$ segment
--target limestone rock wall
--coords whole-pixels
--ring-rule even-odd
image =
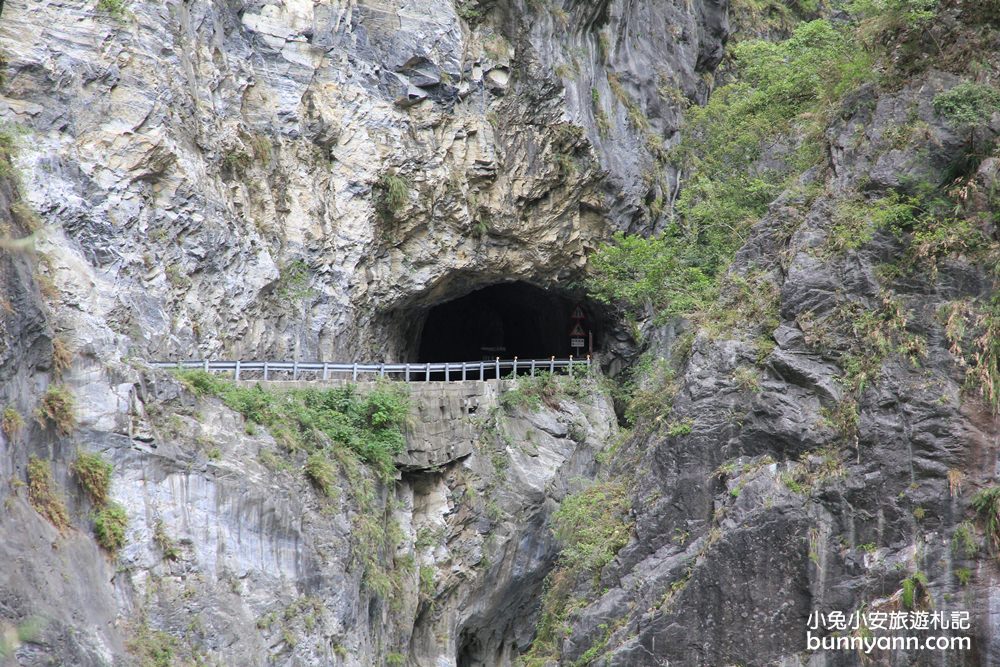
[[[50,274],[67,305],[86,303],[84,320],[72,323],[83,339],[108,338],[117,342],[104,356],[262,355],[344,359],[357,355],[391,359],[403,353],[402,329],[416,310],[491,282],[518,278],[546,286],[564,286],[578,274],[588,252],[615,227],[652,227],[643,201],[668,185],[649,148],[673,141],[681,102],[705,96],[704,74],[719,60],[726,16],[713,3],[677,3],[638,8],[626,3],[568,4],[377,2],[130,2],[114,13],[88,2],[20,2],[7,2],[0,24],[6,63],[0,119],[22,132],[18,156],[27,201],[45,221]],[[399,178],[405,192],[390,212],[376,206],[388,176]]]
[[[955,302],[995,299],[996,284],[987,260],[973,252],[944,252],[930,260],[913,259],[896,233],[882,229],[856,248],[836,250],[836,212],[861,189],[877,198],[916,181],[943,182],[963,149],[962,140],[932,109],[933,97],[957,84],[957,76],[932,70],[893,90],[866,86],[849,98],[826,132],[831,148],[827,163],[809,171],[772,203],[731,266],[732,275],[758,281],[752,299],[773,300],[775,322],[755,318],[734,330],[690,330],[687,351],[677,335],[662,335],[654,350],[680,362],[675,397],[660,422],[685,427],[638,432],[620,452],[620,473],[636,481],[634,536],[593,588],[583,581],[580,594],[594,596],[572,619],[560,656],[569,664],[597,645],[600,665],[749,665],[989,665],[1000,660],[996,591],[999,573],[988,537],[970,533],[971,554],[962,536],[976,521],[971,496],[996,481],[1000,422],[981,395],[979,381],[968,382],[963,358],[946,332],[947,314]],[[972,628],[940,633],[971,638],[970,650],[880,650],[864,657],[855,651],[806,651],[806,621],[812,611],[904,612],[903,581],[919,574],[926,582],[925,610],[969,612]],[[968,206],[973,213],[992,210],[984,194],[996,188],[996,159],[988,157],[970,178]],[[878,357],[860,391],[851,389],[851,365],[865,354]],[[976,219],[986,238],[998,239],[992,212]],[[878,335],[888,336],[883,357],[857,349],[879,345]],[[865,317],[882,321],[881,329],[864,329]]]
[[[426,308],[491,283],[516,279],[566,291],[579,275],[588,253],[615,228],[653,228],[647,202],[669,188],[660,148],[672,141],[684,98],[702,99],[727,30],[723,6],[712,0],[639,6],[626,2],[429,2],[425,0],[269,0],[151,1],[7,0],[0,15],[3,80],[0,115],[4,136],[14,137],[13,173],[0,174],[0,215],[15,238],[29,233],[10,207],[38,214],[36,253],[0,253],[4,300],[0,307],[0,407],[11,406],[26,422],[16,437],[0,434],[0,492],[9,508],[0,517],[4,567],[0,573],[0,612],[5,629],[39,615],[49,620],[36,641],[16,649],[23,664],[121,665],[168,646],[177,660],[243,664],[376,664],[397,653],[420,665],[449,665],[460,659],[503,665],[530,641],[539,587],[556,551],[545,518],[575,477],[593,473],[594,455],[614,428],[609,402],[596,391],[590,405],[575,399],[537,414],[515,414],[487,427],[460,420],[417,423],[418,447],[398,484],[378,488],[377,503],[406,533],[401,552],[379,556],[401,565],[394,608],[361,584],[351,526],[361,504],[346,491],[335,506],[320,505],[300,473],[263,465],[275,443],[264,433],[249,435],[236,415],[209,400],[198,402],[142,364],[149,358],[228,357],[396,360],[413,351]],[[92,511],[68,468],[79,451],[101,452],[116,465],[111,492],[128,513],[127,545],[114,562],[92,542]],[[67,495],[71,527],[60,535],[28,505],[23,484],[31,455],[51,463],[56,488]],[[76,427],[65,436],[34,421],[40,396],[53,385],[73,395]],[[654,71],[668,83],[662,97],[636,93]],[[487,453],[469,448],[470,439],[489,441]],[[435,574],[420,592],[420,567]],[[614,142],[630,146],[624,162]]]

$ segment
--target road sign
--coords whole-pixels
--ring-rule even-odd
[[[581,337],[579,338],[573,337],[575,338],[571,338],[571,347],[576,348],[581,348],[585,347],[585,339]]]
[[[586,319],[581,307],[578,305],[575,307],[571,316],[571,319],[577,320],[581,320]]]
[[[575,337],[579,336],[581,337],[587,335],[583,328],[580,322],[576,322],[573,327],[570,333],[570,337]]]

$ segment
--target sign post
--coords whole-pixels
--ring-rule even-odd
[[[585,318],[584,312],[580,306],[576,305],[573,310],[571,317],[573,324],[570,331],[570,345],[573,350],[574,356],[582,356],[582,351],[587,345],[587,333],[582,326],[582,322]]]

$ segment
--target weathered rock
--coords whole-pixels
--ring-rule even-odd
[[[973,517],[967,506],[973,489],[994,483],[1000,423],[972,392],[963,393],[961,363],[951,354],[939,312],[956,299],[988,299],[994,286],[982,265],[954,255],[938,261],[938,273],[913,271],[897,237],[879,232],[857,250],[837,252],[829,244],[833,211],[861,185],[878,193],[918,180],[939,183],[962,146],[929,107],[935,93],[956,82],[950,76],[933,73],[894,92],[861,92],[830,132],[833,148],[824,194],[810,201],[783,194],[756,228],[731,269],[734,273],[764,272],[780,281],[779,326],[772,331],[752,322],[747,330],[711,339],[699,334],[683,367],[669,423],[690,423],[690,434],[638,434],[618,455],[641,472],[621,469],[636,480],[634,538],[603,573],[595,599],[571,617],[572,630],[561,648],[567,662],[596,646],[606,665],[766,664],[832,666],[865,664],[854,651],[806,651],[805,630],[810,611],[899,610],[904,578],[922,572],[934,610],[970,612],[971,630],[972,650],[948,652],[893,650],[872,655],[876,665],[979,665],[996,663],[998,625],[993,609],[998,571],[990,556],[963,553],[952,541],[960,523]],[[879,358],[877,371],[858,388],[848,374],[860,345],[878,346],[877,332],[866,336],[853,328],[862,326],[844,313],[884,313],[888,290],[894,290],[903,312],[890,336],[918,335],[926,346],[917,363],[906,360],[899,343]],[[755,362],[750,334],[778,343],[756,366],[762,375],[751,383],[736,383],[734,368]],[[922,129],[899,138],[912,109]],[[890,261],[904,265],[901,278],[878,269]],[[863,132],[870,141],[848,141],[854,131]],[[980,169],[987,180],[993,167],[988,162]]]

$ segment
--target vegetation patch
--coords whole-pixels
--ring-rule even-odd
[[[0,623],[0,662],[12,656],[19,646],[25,643],[32,643],[36,641],[45,625],[45,621],[38,617],[33,617],[13,627],[8,627],[5,623]]]
[[[138,659],[140,667],[173,667],[178,645],[177,639],[165,632],[152,629],[144,623],[133,629],[133,636],[126,644],[126,648]]]
[[[560,562],[565,566],[595,572],[603,568],[628,541],[632,524],[626,518],[632,504],[627,488],[622,482],[614,481],[597,482],[578,493],[566,497],[553,516],[554,534],[563,546],[560,555]]]
[[[902,585],[901,603],[905,609],[910,610],[921,608],[928,608],[932,606],[931,600],[928,587],[928,580],[926,575],[919,571],[903,580]]]
[[[352,385],[331,389],[268,390],[259,385],[245,388],[205,371],[176,371],[177,376],[195,395],[214,395],[250,422],[266,427],[280,444],[288,457],[303,463],[303,474],[318,491],[328,498],[336,494],[339,469],[347,481],[346,486],[358,510],[352,517],[353,561],[362,568],[365,582],[370,590],[384,599],[392,600],[401,589],[406,568],[396,561],[395,552],[402,539],[401,530],[392,518],[393,496],[382,497],[376,482],[391,483],[396,471],[394,459],[405,447],[404,428],[410,404],[405,389],[400,383],[384,382],[362,392]],[[284,462],[276,456],[269,455],[273,468],[284,468]]]
[[[113,555],[125,545],[125,534],[128,522],[125,508],[119,504],[113,502],[108,504],[96,513],[94,519],[95,534],[98,544]]]
[[[310,270],[307,264],[301,258],[290,262],[280,268],[278,283],[274,292],[280,303],[288,303],[299,304],[312,295],[313,291],[309,288]]]
[[[408,411],[408,399],[402,386],[387,382],[361,393],[352,385],[331,389],[268,390],[259,385],[246,388],[200,370],[178,371],[177,376],[190,390],[199,395],[210,394],[219,397],[226,405],[240,413],[249,421],[267,427],[278,441],[289,451],[321,452],[328,449],[327,445],[345,447],[356,453],[377,472],[383,480],[390,480],[395,473],[394,457],[403,451],[405,444],[403,429]]]
[[[307,459],[304,470],[307,477],[312,484],[326,497],[335,497],[337,493],[336,484],[336,470],[327,457],[321,452],[314,452]]]
[[[732,82],[716,90],[706,106],[689,108],[684,137],[669,157],[682,174],[685,184],[665,233],[647,238],[620,234],[591,257],[588,289],[597,300],[620,304],[627,310],[641,314],[649,308],[661,317],[693,316],[706,310],[718,293],[718,283],[749,230],[791,176],[819,159],[818,146],[822,146],[821,129],[838,100],[870,75],[869,60],[842,30],[820,19],[798,26],[789,39],[776,43],[753,39],[737,44],[732,53]],[[796,125],[808,138],[784,156],[785,166],[766,170],[752,168],[771,140]]]
[[[12,442],[16,440],[24,429],[25,423],[23,418],[16,408],[8,404],[4,409],[0,418],[0,427],[8,441]]]
[[[32,456],[29,460],[28,469],[28,498],[30,503],[36,511],[61,531],[69,527],[70,519],[63,499],[58,491],[52,474],[51,465],[49,461]]]
[[[411,186],[409,182],[399,175],[385,172],[378,180],[373,187],[373,200],[376,211],[384,222],[389,222],[395,219],[409,201]]]
[[[175,540],[169,536],[162,520],[157,519],[154,525],[153,540],[155,544],[159,547],[165,560],[174,561],[180,557],[180,550]]]
[[[72,365],[73,353],[66,342],[61,338],[57,337],[52,339],[52,358],[54,374],[58,377]]]
[[[1000,549],[1000,485],[993,485],[979,491],[973,496],[971,503],[984,530],[988,542],[993,546],[994,550]]]
[[[112,464],[108,462],[98,453],[80,452],[70,468],[93,505],[102,507],[107,502],[113,468]]]
[[[552,409],[558,409],[561,397],[583,398],[586,394],[585,384],[588,379],[577,370],[575,376],[553,374],[548,372],[537,373],[535,377],[520,377],[516,379],[514,386],[506,390],[500,397],[500,403],[503,408],[509,411],[517,408],[523,408],[533,411],[539,410],[544,405]]]
[[[117,21],[124,21],[128,15],[128,11],[125,0],[98,0],[96,7],[98,10],[107,14]]]
[[[1000,291],[985,306],[970,300],[953,301],[944,311],[945,333],[950,344],[950,351],[965,369],[965,387],[981,397],[995,414],[1000,414]]]
[[[60,435],[67,435],[76,427],[75,402],[73,397],[66,385],[50,385],[41,399],[36,412],[36,419],[42,427],[53,427]]]
[[[553,516],[553,532],[562,545],[557,568],[548,575],[545,582],[541,612],[536,631],[536,637],[529,652],[522,657],[524,667],[540,667],[550,664],[558,658],[560,645],[568,630],[567,621],[572,613],[585,604],[585,599],[573,596],[574,588],[578,582],[586,578],[596,579],[602,570],[628,541],[633,524],[628,516],[631,508],[630,491],[622,481],[604,480],[593,484],[580,492],[567,496]],[[595,643],[589,652],[594,658],[603,650],[612,631],[606,629],[602,639]]]

